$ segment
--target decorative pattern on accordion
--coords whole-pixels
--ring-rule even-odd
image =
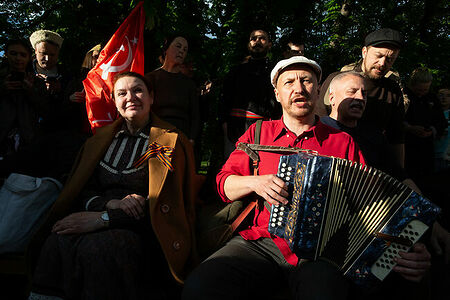
[[[372,267],[383,253],[388,251],[388,244],[382,239],[375,236],[376,231],[397,237],[415,219],[424,225],[415,232],[413,243],[417,241],[429,225],[433,222],[440,210],[439,208],[397,180],[378,170],[343,159],[300,153],[281,157],[277,174],[288,184],[288,192],[291,196],[289,204],[285,206],[281,205],[272,207],[269,228],[269,232],[285,239],[291,249],[298,257],[306,259],[325,259],[337,265],[345,274],[358,284],[369,285],[375,278],[372,271]],[[375,265],[377,277],[382,280],[392,268],[392,264],[383,264],[382,270]]]

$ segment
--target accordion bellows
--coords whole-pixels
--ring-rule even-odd
[[[429,201],[396,179],[378,170],[344,159],[314,155],[309,153],[299,152],[298,154],[281,156],[277,175],[287,183],[290,200],[286,206],[272,206],[269,227],[269,232],[285,239],[291,249],[299,258],[312,260],[324,259],[336,265],[351,280],[360,285],[370,285],[385,278],[395,264],[393,258],[398,255],[398,251],[407,251],[419,239],[440,213],[440,209]],[[388,240],[391,236],[395,240]],[[397,241],[398,236],[402,242]]]

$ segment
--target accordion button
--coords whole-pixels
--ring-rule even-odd
[[[316,211],[316,207],[312,207],[312,211]]]
[[[288,167],[288,171],[292,171],[292,167]]]
[[[282,167],[286,167],[286,163],[282,163]]]
[[[276,222],[277,221],[276,218],[272,218],[272,222]]]
[[[290,177],[286,177],[286,180],[289,181],[290,179]]]
[[[280,226],[283,224],[280,222],[278,222],[277,225]]]
[[[291,175],[291,172],[287,172],[286,175],[289,176]]]
[[[281,168],[281,172],[283,173],[287,170],[285,168]]]
[[[285,214],[282,212],[279,213],[281,217],[282,216]]]
[[[316,216],[319,216],[321,214],[318,212],[316,212]]]
[[[280,208],[281,211],[284,211],[285,209],[282,205]]]

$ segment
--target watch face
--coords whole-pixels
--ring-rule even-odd
[[[107,212],[105,212],[101,215],[101,219],[104,221],[109,221],[109,216]]]

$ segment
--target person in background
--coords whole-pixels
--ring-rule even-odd
[[[176,299],[178,288],[174,281],[181,282],[196,262],[194,227],[194,205],[195,197],[193,189],[195,174],[192,146],[186,137],[172,125],[159,119],[151,110],[153,99],[152,87],[142,75],[132,72],[118,73],[114,80],[113,99],[121,117],[112,124],[98,129],[97,133],[86,142],[66,184],[50,213],[51,234],[44,245],[34,274],[32,292],[29,299]]]
[[[305,54],[305,48],[304,43],[293,39],[291,39],[287,44],[285,51],[283,53],[283,57],[285,58],[289,58],[296,55],[304,56]]]
[[[219,119],[222,124],[223,131],[225,136],[225,146],[224,153],[226,159],[235,148],[235,144],[239,137],[258,119],[268,119],[276,118],[280,116],[279,108],[276,104],[275,96],[269,78],[270,70],[271,66],[267,55],[272,45],[268,33],[260,29],[252,31],[249,37],[249,41],[247,46],[250,56],[245,62],[234,67],[226,76],[223,83],[221,100],[219,104]]]
[[[80,122],[79,127],[82,132],[88,135],[91,134],[91,128],[88,120],[85,103],[86,99],[86,94],[82,82],[86,77],[89,71],[96,65],[101,49],[101,44],[98,44],[91,49],[87,52],[82,63],[80,73],[74,78],[70,81],[66,90],[66,97],[69,97],[70,102],[78,103],[79,118]]]
[[[450,89],[444,88],[438,91],[438,97],[440,101],[443,111],[445,118],[447,121],[447,127],[444,132],[442,136],[437,138],[434,145],[435,151],[435,168],[436,172],[444,170],[449,169],[450,165],[450,150],[449,146],[450,138]]]
[[[49,30],[39,30],[34,32],[30,37],[31,44],[34,50],[35,58],[32,63],[33,69],[37,77],[45,82],[46,88],[49,94],[54,95],[59,95],[64,89],[66,83],[67,85],[68,78],[63,72],[61,66],[58,66],[58,59],[60,50],[64,39],[57,33]]]
[[[411,73],[408,85],[405,91],[411,101],[406,115],[404,124],[406,133],[405,140],[405,166],[407,171],[413,179],[424,192],[428,191],[428,181],[430,177],[434,172],[434,140],[442,136],[447,126],[447,123],[440,103],[436,95],[430,93],[430,89],[433,78],[431,72],[424,68],[417,68]]]
[[[362,59],[357,63],[350,66],[346,66],[345,70],[353,70],[364,75],[366,79],[367,101],[365,111],[360,121],[360,124],[368,127],[372,127],[376,130],[383,132],[388,141],[390,150],[400,165],[404,167],[404,132],[403,123],[405,114],[404,99],[402,90],[397,81],[390,78],[386,78],[397,58],[404,43],[402,34],[395,30],[388,28],[381,28],[370,33],[366,36],[362,50]],[[316,113],[321,116],[325,116],[329,114],[329,85],[331,81],[339,72],[334,72],[328,76],[321,86],[318,106],[316,108]]]
[[[79,149],[86,139],[78,133],[79,116],[76,109],[79,104],[71,103],[63,94],[70,76],[63,72],[61,68],[57,63],[59,51],[62,44],[62,39],[60,35],[54,32],[46,30],[38,30],[31,35],[29,39],[34,50],[35,58],[31,64],[34,73],[33,80],[33,95],[28,98],[35,115],[34,130],[35,134],[32,143],[21,149],[1,162],[0,172],[6,176],[13,172],[39,177],[51,177],[63,182],[68,174]]]
[[[359,124],[365,110],[367,101],[367,92],[365,88],[365,79],[363,75],[354,71],[346,71],[336,75],[330,83],[329,88],[329,100],[331,108],[330,115],[321,117],[321,121],[328,126],[341,130],[351,135],[360,148],[367,164],[389,174],[397,179],[401,181],[407,179],[407,175],[404,169],[395,159],[391,154],[388,147],[388,141],[381,131],[376,129]],[[413,188],[417,189],[415,184]]]
[[[31,68],[31,57],[32,51],[28,41],[21,39],[14,39],[7,42],[5,48],[5,60],[0,68],[0,83],[2,94],[0,97],[0,156],[2,161],[5,157],[17,152],[21,148],[30,144],[36,136],[37,117],[32,100],[36,96],[33,88],[34,82],[34,77]]]
[[[165,63],[159,68],[144,75],[151,83],[154,88],[154,102],[152,110],[157,115],[164,120],[174,125],[188,137],[193,145],[200,134],[200,124],[199,107],[197,91],[194,81],[182,73],[185,67],[183,64],[188,52],[188,42],[185,37],[178,35],[174,35],[165,39],[162,50],[162,56]]]
[[[328,126],[341,130],[351,135],[360,147],[366,161],[367,165],[383,171],[396,178],[419,193],[421,192],[412,180],[408,178],[406,173],[390,155],[386,148],[387,142],[382,133],[373,130],[359,125],[359,121],[362,117],[367,99],[365,87],[365,78],[361,74],[354,71],[347,71],[339,74],[334,77],[330,84],[330,95],[329,99],[331,107],[331,112],[329,116],[321,117],[321,121]],[[385,295],[385,289],[393,290],[388,297],[395,299],[402,297],[414,299],[415,294],[423,294],[426,290],[423,285],[408,283],[408,288],[397,289],[393,288],[402,285],[402,281],[398,274],[392,273],[383,283],[380,289],[373,289],[369,294],[365,295],[365,299],[379,299],[380,295]],[[435,222],[433,226],[430,242],[434,253],[439,257],[444,257],[448,260],[450,256],[450,233],[442,227],[440,223]],[[432,264],[433,271],[441,266]],[[422,243],[419,247],[423,247]]]

